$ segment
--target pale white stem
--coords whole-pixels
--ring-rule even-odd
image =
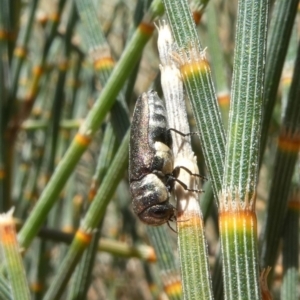
[[[185,101],[183,83],[181,79],[180,72],[172,58],[172,51],[176,48],[173,43],[171,31],[169,25],[165,22],[161,22],[158,28],[159,33],[158,40],[158,47],[160,58],[162,63],[160,66],[162,87],[165,99],[168,118],[169,127],[177,130],[184,134],[190,133]],[[195,174],[199,174],[196,158],[191,146],[191,139],[189,135],[185,137],[177,133],[172,131],[174,162],[174,168],[177,167],[183,166]],[[178,201],[178,212],[187,212],[190,210],[200,210],[198,202],[198,195],[197,193],[185,190],[180,184],[176,183],[175,186],[175,194]],[[199,189],[199,178],[190,174],[183,169],[180,169],[180,173],[178,179],[184,183],[190,189]]]

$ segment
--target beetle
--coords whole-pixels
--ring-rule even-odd
[[[176,219],[175,212],[175,207],[169,202],[170,194],[174,186],[175,181],[178,181],[185,189],[190,191],[199,192],[198,190],[188,189],[184,183],[177,179],[180,168],[182,168],[192,175],[200,176],[190,172],[186,167],[173,167],[174,159],[172,149],[172,137],[168,126],[166,110],[162,101],[154,90],[150,90],[139,97],[136,103],[133,115],[130,136],[129,163],[129,178],[133,209],[141,221],[149,225],[157,226]],[[173,130],[182,135],[187,135]]]

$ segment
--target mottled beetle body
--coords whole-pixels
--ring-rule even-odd
[[[130,160],[129,173],[130,189],[133,201],[132,202],[134,211],[144,223],[155,226],[160,225],[174,219],[175,209],[169,202],[170,192],[174,186],[173,167],[172,139],[168,127],[165,107],[155,91],[152,90],[147,93],[143,93],[137,100],[133,116],[130,139]]]

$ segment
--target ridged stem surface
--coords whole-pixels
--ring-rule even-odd
[[[267,53],[266,69],[265,90],[265,106],[262,126],[261,147],[261,154],[260,161],[262,158],[263,154],[267,142],[268,132],[271,120],[273,109],[275,104],[278,87],[290,39],[299,1],[297,0],[277,0],[274,5],[272,15],[269,34]]]
[[[2,261],[3,262],[8,275],[8,281],[10,288],[11,295],[14,300],[25,300],[30,299],[30,293],[25,271],[21,255],[20,256],[19,246],[17,242],[16,230],[13,217],[12,216],[12,210],[6,214],[0,214],[0,245]]]
[[[125,170],[128,164],[128,159],[129,129],[128,132],[124,138],[122,143],[103,181],[101,186],[81,223],[80,227],[77,231],[71,245],[70,246],[66,256],[62,263],[45,296],[44,300],[50,300],[59,299],[63,292],[70,278],[84,251],[90,243],[93,235],[93,231],[95,230],[102,219],[105,213],[106,208],[119,182],[122,178]]]
[[[212,299],[212,294],[208,260],[207,244],[204,232],[203,219],[198,200],[198,192],[193,190],[199,190],[199,177],[189,174],[186,170],[194,174],[199,174],[196,158],[191,146],[191,139],[189,135],[183,136],[178,133],[171,131],[173,140],[174,168],[179,167],[180,171],[178,179],[186,185],[185,188],[181,183],[175,182],[175,197],[177,201],[177,219],[178,241],[184,299],[198,299],[199,296],[203,299]],[[170,57],[170,51],[173,45],[171,30],[167,24],[161,24],[159,32],[158,48],[162,65],[160,66],[161,72],[161,82],[166,104],[169,127],[185,134],[190,132],[183,92],[183,83],[180,76],[180,72]]]
[[[66,153],[60,162],[49,182],[43,191],[37,204],[34,208],[19,234],[19,239],[21,246],[27,248],[38,231],[49,211],[57,199],[59,194],[68,178],[72,172],[80,158],[88,146],[93,135],[98,129],[106,114],[112,106],[130,71],[138,60],[145,45],[153,32],[153,28],[151,24],[142,22],[139,26],[136,31],[111,75],[109,80],[105,86],[96,102],[86,118],[78,133],[73,140]]]
[[[151,243],[154,247],[157,258],[157,263],[159,267],[160,271],[160,275],[164,290],[170,300],[177,300],[182,299],[182,286],[181,282],[179,266],[177,265],[176,261],[170,242],[169,233],[167,231],[171,230],[162,226],[158,227],[152,227],[148,226],[147,230]]]
[[[232,85],[225,163],[221,197],[219,211],[219,223],[223,261],[223,275],[225,299],[261,299],[261,293],[259,281],[259,276],[257,242],[257,221],[255,211],[256,190],[257,186],[259,165],[260,141],[263,105],[263,92],[268,10],[268,0],[239,0],[238,7]]]
[[[188,2],[184,0],[179,1],[163,0],[170,25],[177,47],[177,58],[181,75],[188,97],[191,102],[194,115],[199,133],[205,160],[212,182],[215,199],[217,199],[222,186],[222,182],[225,147],[225,135],[218,106],[217,99],[212,81],[209,65],[205,57],[205,52],[200,52],[202,51],[192,16],[188,6]]]
[[[238,5],[238,16],[235,48],[231,97],[230,116],[228,133],[227,138],[226,160],[224,172],[223,187],[224,190],[231,190],[231,193],[238,191],[240,198],[243,200],[248,192],[250,199],[255,192],[257,184],[258,170],[258,161],[260,146],[259,139],[261,128],[263,103],[263,89],[265,60],[267,17],[268,5],[267,1],[241,0]]]
[[[273,176],[268,199],[267,217],[265,223],[264,231],[261,238],[262,243],[261,256],[261,264],[263,267],[275,265],[280,238],[281,231],[282,233],[285,216],[287,209],[288,198],[290,190],[292,177],[295,169],[300,147],[300,44],[299,42],[297,56],[294,67],[294,73],[288,97],[288,101],[284,115],[283,122],[277,144],[277,148],[274,166]]]
[[[296,192],[290,200],[288,204],[288,213],[287,211],[285,222],[283,234],[283,267],[284,271],[283,280],[281,291],[281,299],[290,300],[297,299],[299,296],[299,290],[296,288],[299,284],[299,278],[298,274],[299,268],[299,226],[300,198],[300,194]]]

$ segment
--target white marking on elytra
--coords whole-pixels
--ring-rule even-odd
[[[165,144],[161,142],[158,141],[154,143],[154,147],[156,151],[159,151],[166,152],[170,151],[170,148]]]

